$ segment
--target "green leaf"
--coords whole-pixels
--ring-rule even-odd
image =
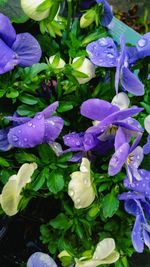
[[[69,153],[66,153],[59,157],[58,160],[59,163],[63,163],[69,161],[70,160],[72,156],[72,152],[67,152]]]
[[[116,196],[113,190],[112,189],[111,193],[110,193],[103,197],[101,204],[102,204],[103,215],[105,218],[109,218],[113,216],[115,214],[119,207],[119,201]]]
[[[62,213],[60,213],[57,217],[50,221],[50,224],[53,228],[63,230],[64,228],[65,230],[68,224],[68,220],[66,216]]]
[[[42,187],[46,180],[47,179],[49,178],[49,168],[47,167],[45,167],[40,173],[36,179],[33,183],[32,188],[33,186],[33,190],[37,191]]]
[[[38,103],[38,98],[32,95],[28,94],[24,94],[24,95],[19,96],[19,100],[24,103],[30,105],[34,105]]]
[[[34,154],[28,153],[27,153],[23,151],[23,152],[16,153],[15,156],[16,160],[20,163],[31,162],[38,162],[39,160]]]
[[[6,92],[6,97],[9,98],[14,98],[18,97],[19,93],[17,90],[10,90],[7,94]]]
[[[28,19],[28,18],[23,11],[21,7],[21,1],[19,0],[1,0],[0,3],[0,12],[7,16],[11,19],[12,22],[19,23],[23,23],[27,21]]]
[[[73,109],[73,102],[69,101],[71,102],[67,101],[60,101],[59,104],[59,106],[57,110],[58,110],[58,112],[62,113],[70,110]]]
[[[22,104],[24,105],[20,105],[17,109],[17,113],[21,116],[32,116],[38,111],[35,107],[26,105]]]
[[[141,106],[143,106],[148,114],[150,114],[150,105],[143,102],[140,102]]]
[[[0,166],[7,167],[11,166],[10,165],[8,161],[1,157],[0,158]]]
[[[49,179],[47,181],[47,185],[50,191],[51,192],[55,194],[56,194],[63,189],[64,185],[64,179],[63,175],[58,171],[54,170],[50,173]]]
[[[72,62],[72,67],[75,69],[81,67],[82,63],[83,64],[85,57],[83,56],[84,57],[79,57],[79,59],[77,59],[73,64]]]
[[[55,162],[56,160],[56,156],[54,152],[49,145],[45,144],[41,144],[43,145],[38,146],[38,150],[40,158],[41,158],[42,162],[46,164]]]
[[[77,78],[87,78],[90,77],[86,74],[82,72],[75,70],[73,70],[72,72],[72,76],[73,75]]]
[[[42,12],[50,8],[51,8],[51,7],[53,4],[54,3],[50,0],[46,0],[40,4],[36,9],[37,12]]]

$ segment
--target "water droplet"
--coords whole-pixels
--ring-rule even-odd
[[[138,46],[140,47],[144,47],[147,43],[147,40],[145,39],[140,39],[138,42]]]
[[[99,43],[100,46],[106,46],[108,43],[106,38],[101,38],[98,43]]]
[[[24,141],[27,142],[29,140],[26,138],[24,138]]]
[[[37,117],[38,120],[39,118],[39,121],[42,117],[42,115],[40,113]]]
[[[87,179],[84,179],[84,183],[85,185],[89,182],[88,181]]]
[[[33,123],[32,125],[32,122],[28,122],[28,126],[31,127],[32,127]]]
[[[19,139],[16,135],[13,135],[13,139],[16,143]]]
[[[22,131],[20,130],[18,130],[19,135]]]
[[[76,201],[78,204],[79,204],[81,200],[79,199],[81,198],[77,198]]]
[[[71,190],[70,189],[69,194],[72,198],[74,196],[74,192],[75,191]]]
[[[33,124],[33,126],[31,127],[35,128],[37,127]]]
[[[76,141],[76,145],[79,146],[80,146],[80,141]]]
[[[107,56],[109,58],[114,58],[114,55],[112,53],[108,53]]]

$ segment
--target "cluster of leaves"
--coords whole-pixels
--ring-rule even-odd
[[[23,198],[20,204],[21,212],[25,212],[24,209],[33,198],[47,198],[48,205],[51,205],[51,200],[56,198],[58,205],[55,207],[57,215],[54,217],[52,213],[49,221],[45,221],[40,230],[41,234],[40,238],[47,247],[50,253],[57,256],[60,251],[67,250],[74,257],[64,259],[63,266],[69,266],[75,256],[76,257],[87,255],[91,255],[94,249],[94,245],[101,239],[108,237],[112,237],[115,239],[117,248],[121,256],[115,267],[128,267],[127,257],[132,255],[134,251],[131,242],[131,230],[133,219],[131,216],[127,217],[122,205],[118,200],[117,195],[124,190],[122,183],[126,173],[121,173],[111,178],[107,175],[108,162],[110,158],[109,156],[96,159],[93,163],[92,168],[92,175],[95,187],[96,195],[96,201],[88,208],[79,210],[75,209],[72,201],[67,194],[71,173],[79,169],[79,164],[68,162],[73,153],[64,154],[63,156],[57,157],[49,145],[43,144],[35,148],[26,150],[20,149],[14,149],[4,153],[0,153],[0,183],[1,189],[7,181],[9,177],[25,162],[37,162],[38,168],[35,172],[31,183],[27,185],[23,192]],[[43,32],[41,25],[36,24],[36,36],[41,46],[43,53],[42,62],[27,68],[17,68],[11,72],[0,76],[0,127],[6,127],[9,122],[5,118],[6,115],[11,115],[16,111],[21,116],[27,116],[32,117],[36,113],[55,101],[59,99],[59,107],[57,111],[58,115],[64,119],[65,125],[58,141],[62,144],[62,136],[66,133],[73,131],[84,131],[89,125],[89,121],[84,118],[80,115],[80,106],[83,101],[89,98],[95,97],[110,101],[115,94],[114,87],[114,70],[106,70],[102,68],[97,68],[95,78],[87,84],[79,85],[76,77],[85,78],[84,74],[76,71],[69,65],[73,58],[86,56],[85,46],[92,41],[108,35],[105,29],[99,24],[98,27],[94,24],[90,25],[88,29],[81,30],[79,26],[79,20],[74,18],[68,33],[68,25],[61,36],[50,36],[49,32]],[[147,60],[141,61],[134,67],[140,71],[140,76],[145,85],[145,95],[142,97],[131,97],[131,104],[144,107],[144,112],[139,115],[138,119],[143,126],[144,119],[150,112],[150,81],[147,81],[147,73],[150,72],[150,68]],[[62,71],[49,64],[48,58],[55,54],[64,59],[66,64]],[[143,163],[143,167],[150,171],[149,161],[150,156],[146,156]],[[27,26],[32,33],[31,21],[26,24],[22,24],[22,29]],[[26,20],[26,16],[22,16],[21,23]],[[146,141],[146,137],[142,139],[143,145]],[[78,7],[75,0],[73,6]],[[57,82],[56,86],[53,86],[53,81]],[[77,12],[74,7],[72,14]],[[19,21],[11,19],[15,22],[21,22]],[[109,75],[110,79],[106,79]]]

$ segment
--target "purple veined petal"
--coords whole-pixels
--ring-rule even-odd
[[[7,136],[10,129],[10,127],[3,129],[0,130],[0,151],[8,151],[13,147],[9,144]]]
[[[34,252],[36,253],[32,254],[28,260],[27,265],[27,267],[57,267],[57,266],[54,260],[47,254],[40,252]]]
[[[143,147],[143,151],[145,155],[146,153],[146,155],[150,153],[150,133],[147,138],[147,142]]]
[[[150,205],[147,201],[143,201],[142,204],[143,209],[146,219],[150,220]]]
[[[12,50],[4,43],[2,39],[0,39],[0,60],[1,58],[0,63],[0,74],[2,74],[11,70],[14,69],[15,66],[19,64],[19,60],[17,54]]]
[[[115,77],[115,86],[116,94],[118,94],[119,81],[121,77],[122,73],[122,68],[125,62],[126,54],[125,40],[123,34],[120,38],[120,49],[121,47],[120,55],[117,60],[116,72]]]
[[[30,121],[15,127],[11,128],[8,134],[8,139],[9,143],[15,147],[24,148],[29,148],[34,147],[37,145],[41,144],[43,141],[45,131],[44,116],[40,115],[39,117],[39,115],[34,118],[30,120]]]
[[[112,123],[115,124],[120,121],[123,120],[127,119],[127,118],[132,116],[142,111],[143,109],[144,108],[132,107],[130,108],[129,108],[125,110],[120,110],[112,114],[107,117],[102,121],[101,122],[101,127],[102,127],[112,124]]]
[[[32,65],[38,63],[41,57],[41,53],[42,54],[40,46],[36,39],[30,34],[28,33],[20,33],[22,34],[17,34],[16,39],[12,46],[12,50],[16,52],[19,57],[20,60],[19,65],[23,67],[31,66]]]
[[[145,34],[144,34],[140,40],[138,42],[136,47],[138,51],[139,57],[139,58],[143,58],[149,56],[150,56],[150,32],[149,32]]]
[[[0,14],[0,38],[10,47],[11,47],[16,38],[16,33],[14,28],[11,23],[9,18],[1,13]]]
[[[108,24],[109,25],[113,18],[112,8],[108,3],[106,0],[96,0],[97,3],[102,3],[104,6],[104,11],[103,15],[101,19],[101,23],[105,28]]]
[[[82,152],[77,152],[79,153],[75,153],[69,161],[70,162],[80,162],[82,159],[84,155],[84,153]]]
[[[139,215],[137,215],[134,226],[132,232],[132,242],[134,247],[137,252],[142,253],[144,249],[144,243],[142,233],[141,218],[141,216]]]
[[[150,235],[144,228],[143,230],[143,237],[145,245],[150,249]]]
[[[133,185],[132,181],[133,183],[133,179],[134,179],[132,170],[129,164],[128,165],[126,161],[126,171],[127,177],[131,185],[132,183]]]
[[[39,113],[43,114],[46,119],[49,119],[47,118],[51,117],[58,107],[59,103],[58,101],[57,101],[53,103],[47,107],[41,112]]]
[[[122,68],[121,83],[122,87],[127,91],[133,94],[133,95],[140,96],[144,95],[144,87],[143,83],[139,80],[137,76],[128,69],[130,68],[124,67]]]
[[[113,176],[119,172],[122,168],[128,156],[129,150],[130,147],[128,143],[124,143],[123,145],[119,147],[119,148],[114,154],[111,159],[109,163],[108,174],[111,176]]]
[[[112,38],[108,37],[104,38],[100,38],[99,40],[92,42],[91,43],[87,45],[86,50],[92,63],[96,65],[96,66],[105,67],[116,67],[118,55],[119,55],[118,50]]]
[[[119,148],[120,147],[125,143],[127,143],[127,138],[125,132],[122,127],[119,127],[116,134],[115,139],[115,150],[116,152]]]
[[[10,121],[17,122],[19,124],[21,124],[27,122],[31,120],[31,118],[25,117],[10,116],[9,116],[6,116],[4,117]]]
[[[55,140],[59,135],[62,130],[64,123],[63,119],[57,116],[54,116],[50,118],[45,120],[45,126],[44,141],[47,142],[54,142]]]
[[[133,47],[129,46],[131,47],[126,47],[126,50],[128,58],[129,65],[132,64],[134,64],[138,59],[139,61],[139,54],[137,49],[134,45]]]
[[[141,194],[134,192],[128,191],[130,192],[125,192],[119,195],[118,198],[120,200],[124,200],[124,201],[132,199],[130,200],[140,200],[145,201],[145,197]]]
[[[118,122],[113,123],[117,126],[120,126],[129,130],[132,131],[131,133],[133,135],[135,134],[133,133],[132,132],[142,132],[144,131],[142,127],[138,121],[133,118],[129,117],[128,118]]]
[[[139,212],[139,207],[137,205],[136,201],[134,199],[133,197],[133,199],[129,199],[125,201],[124,206],[125,209],[127,213],[128,213],[136,217],[138,210]]]
[[[136,149],[138,145],[141,140],[142,136],[142,133],[138,133],[136,138],[133,143],[130,149],[130,153],[131,153]],[[143,155],[143,150],[144,149],[140,148],[141,153],[140,154],[142,153]]]
[[[106,101],[98,99],[89,99],[82,103],[81,108],[81,114],[86,117],[90,119],[95,120],[101,121],[102,120],[110,114],[111,114],[119,110],[119,108]]]
[[[85,151],[88,151],[94,148],[95,146],[96,148],[96,146],[99,142],[97,138],[93,135],[89,133],[85,133],[84,138],[83,144],[84,146]]]
[[[85,148],[83,147],[84,137],[84,133],[82,132],[78,133],[75,132],[71,133],[70,133],[64,136],[63,135],[63,140],[65,145],[71,147],[71,149],[71,151],[77,151],[81,149],[81,150]],[[72,150],[72,149],[74,149],[76,150]]]
[[[139,146],[137,147],[129,154],[128,159],[128,164],[132,169],[136,168],[137,169],[140,165],[143,160],[144,156],[142,147]]]

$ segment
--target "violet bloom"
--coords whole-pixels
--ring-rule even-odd
[[[87,9],[96,2],[99,4],[103,4],[103,14],[101,18],[101,24],[105,27],[109,25],[113,18],[112,8],[108,3],[106,0],[90,0],[86,1],[82,1],[81,6],[81,8],[86,9]]]
[[[147,219],[150,220],[150,205],[143,195],[133,192],[126,192],[128,193],[124,193],[119,196],[119,200],[123,200],[125,201],[124,206],[125,206],[125,210],[130,214],[136,217],[136,218],[132,232],[132,242],[134,247],[137,252],[142,253],[144,249],[144,243],[150,250],[150,226],[147,222]]]
[[[39,62],[39,61],[41,57],[41,49],[39,44],[37,41],[31,34],[27,33],[16,34],[15,30],[10,21],[8,17],[7,17],[1,13],[0,14],[0,66],[0,74],[2,74],[11,70],[17,65],[24,67],[26,67]]]
[[[139,96],[144,94],[144,86],[138,78],[132,71],[131,73],[128,57],[127,50],[125,45],[125,41],[123,36],[121,36],[120,41],[120,54],[117,47],[112,38],[108,37],[104,38],[102,38],[89,44],[88,45],[86,49],[89,55],[90,60],[96,65],[102,67],[115,67],[116,69],[115,81],[115,85],[116,93],[118,93],[119,80],[123,89],[123,90],[127,91],[135,95]]]
[[[57,267],[57,265],[53,259],[47,254],[40,252],[34,252],[36,253],[32,254],[28,260],[27,265],[27,267]]]
[[[142,108],[134,107],[124,109],[120,109],[119,107],[108,102],[103,100],[97,99],[89,99],[82,103],[81,108],[81,114],[86,117],[95,121],[93,126],[87,129],[86,133],[91,134],[94,136],[99,137],[97,138],[101,141],[105,141],[109,139],[112,135],[115,139],[115,143],[117,141],[115,137],[119,127],[125,128],[128,132],[129,135],[134,134],[140,132],[144,131],[143,130],[139,123],[134,119],[130,117],[138,113],[143,110]]]
[[[140,165],[142,161],[144,156],[143,153],[143,149],[139,146],[137,146],[140,140],[142,135],[140,133],[137,137],[131,147],[130,146],[128,142],[128,138],[126,135],[125,131],[120,127],[116,135],[115,144],[115,152],[112,157],[109,163],[109,165],[108,172],[110,176],[113,176],[120,172],[124,164],[125,164],[127,173],[127,176],[131,184],[133,180],[133,179],[140,180],[141,176],[138,170],[138,168]]]
[[[34,147],[42,143],[49,143],[49,144],[53,143],[60,133],[63,127],[64,122],[63,121],[60,117],[51,115],[54,113],[58,106],[58,102],[55,102],[49,106],[41,112],[37,113],[34,118],[20,117],[8,117],[6,118],[10,120],[18,123],[18,125],[14,127],[12,126],[8,132],[7,137],[9,145],[20,148],[29,148]],[[2,150],[3,150],[1,146],[0,148]]]
[[[146,155],[150,153],[150,133],[147,138],[147,142],[143,147],[144,154]]]

